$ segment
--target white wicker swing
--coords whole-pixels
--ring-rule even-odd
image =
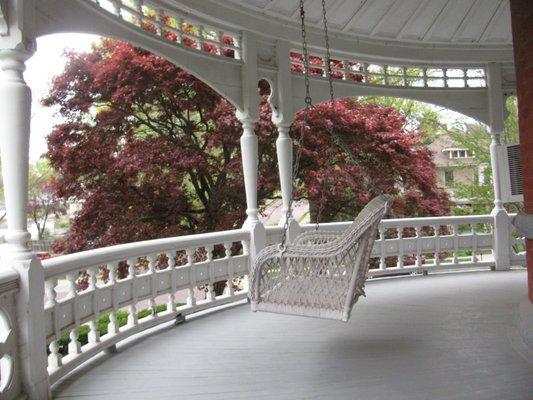
[[[380,221],[386,214],[392,202],[392,197],[382,194],[377,186],[373,186],[374,190],[380,194],[368,203],[355,219],[348,229],[342,232],[321,232],[317,230],[301,234],[290,244],[285,244],[288,225],[286,222],[283,239],[281,245],[268,246],[259,253],[252,267],[249,297],[253,311],[264,311],[347,321],[353,307],[360,295],[364,295],[364,285],[368,269],[369,259]],[[305,35],[305,25],[303,0],[300,0],[304,64],[307,94],[304,123],[307,123],[307,112],[312,107],[308,79],[309,65]],[[323,12],[326,43],[326,59],[330,88],[331,100],[334,101],[325,7],[323,2]],[[331,134],[336,143],[345,150],[353,161],[357,162],[356,157],[337,134],[332,130]],[[296,157],[293,177],[297,175],[300,156],[300,150]],[[302,127],[299,148],[302,149],[303,129]],[[285,221],[291,217],[290,205]]]

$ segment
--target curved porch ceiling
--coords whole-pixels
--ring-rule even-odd
[[[446,63],[513,62],[509,0],[326,0],[332,43],[336,53],[353,54],[371,60],[382,59],[428,63]],[[288,39],[296,43],[300,41],[298,0],[166,0],[166,2],[185,9],[193,14],[255,32],[266,37]],[[306,13],[311,44],[318,48],[324,46],[321,31],[321,0],[306,0]]]

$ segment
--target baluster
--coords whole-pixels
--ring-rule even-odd
[[[128,269],[128,273],[130,280],[131,290],[132,302],[129,307],[128,321],[127,322],[129,327],[132,327],[138,324],[137,309],[137,303],[138,299],[137,294],[137,277],[136,270],[137,258],[127,259]]]
[[[137,15],[137,25],[142,28],[143,24],[143,4],[144,0],[135,0],[134,3],[135,8]]]
[[[453,242],[453,264],[457,264],[459,263],[458,256],[459,244],[458,229],[458,225],[456,224],[452,224]]]
[[[223,53],[224,48],[223,37],[223,33],[222,31],[218,31],[216,39],[219,44],[217,47],[216,55],[222,55]]]
[[[448,69],[443,69],[443,73],[444,87],[447,88],[448,88]]]
[[[434,225],[436,226],[433,226],[434,231],[435,251],[435,258],[434,262],[436,266],[440,265],[440,252],[441,248],[440,244],[440,226],[438,225]]]
[[[208,273],[209,275],[208,291],[206,297],[207,301],[212,301],[216,300],[216,294],[214,290],[214,283],[215,281],[213,259],[213,245],[208,245],[204,247],[207,254]]]
[[[52,307],[53,309],[57,303],[56,299],[57,293],[55,292],[55,288],[57,284],[57,279],[53,278],[45,281],[45,292],[46,302],[45,307],[47,308]]]
[[[75,328],[70,331],[69,337],[70,341],[68,345],[68,355],[77,355],[81,354],[81,344],[78,339],[79,339],[78,328]]]
[[[199,34],[198,35],[199,39],[198,40],[198,50],[203,51],[204,51],[205,47],[205,29],[203,25],[199,25],[198,30]]]
[[[157,294],[156,271],[156,263],[157,257],[155,254],[147,255],[148,264],[148,268],[150,276],[150,280],[151,294],[149,300],[150,308],[153,316],[157,316],[157,305],[156,300]]]
[[[241,59],[240,52],[238,49],[240,49],[240,38],[238,37],[233,37],[233,44],[235,48],[235,59]]]
[[[123,16],[121,14],[122,10],[122,1],[120,0],[112,0],[114,12],[114,14],[120,18]]]
[[[158,9],[156,12],[156,34],[160,36],[163,36],[164,34],[164,28],[163,30],[164,24],[164,13],[162,9]]]
[[[178,36],[177,41],[178,43],[182,43],[183,42],[184,34],[184,29],[185,21],[183,17],[178,17],[177,20],[178,20],[178,24],[177,25],[179,33],[177,36]]]
[[[348,75],[349,77],[349,70],[347,65],[348,63],[348,61],[344,60],[342,60],[342,79],[345,80],[349,80]]]
[[[422,250],[421,233],[421,229],[420,225],[415,227],[416,241],[416,246],[417,250],[416,257],[416,261],[415,266],[419,269],[422,265]]]
[[[467,88],[469,87],[468,83],[467,70],[466,68],[463,68],[463,73],[464,87]]]
[[[57,368],[62,366],[62,356],[59,352],[59,345],[58,341],[61,335],[60,334],[59,325],[57,322],[57,318],[54,318],[54,335],[54,339],[50,342],[49,346],[50,354],[48,357],[48,364],[52,367]],[[53,310],[54,317],[57,312],[56,310],[57,300],[57,293],[55,292],[55,288],[57,284],[57,279],[53,279],[45,280],[46,308],[52,308]]]
[[[98,267],[93,267],[86,270],[89,276],[88,285],[88,289],[91,293],[93,305],[93,318],[89,323],[88,343],[92,344],[100,343],[100,333],[97,325],[97,321],[99,316],[98,294],[99,290],[97,284],[97,275]]]
[[[384,226],[380,225],[379,226],[379,230],[380,250],[381,254],[380,255],[380,263],[379,267],[381,271],[386,269],[386,257],[385,236],[385,232],[386,230]]]
[[[74,355],[81,354],[81,344],[78,340],[78,330],[80,321],[79,320],[78,304],[77,300],[78,296],[76,288],[76,282],[79,272],[68,273],[66,277],[68,284],[68,299],[72,299],[72,314],[74,317],[74,323],[75,327],[71,330],[69,335],[70,341],[68,345],[68,355]]]
[[[112,263],[108,264],[109,274],[109,284],[111,287],[111,291],[112,309],[109,315],[110,321],[108,325],[108,334],[115,334],[119,333],[119,325],[117,320],[118,302],[117,289],[116,285],[117,281],[117,273],[118,265],[117,261]]]
[[[196,285],[196,273],[194,269],[194,249],[190,248],[186,248],[187,262],[187,266],[189,269],[189,284],[187,302],[188,306],[192,307],[196,305],[196,300],[194,294],[194,288]]]
[[[404,253],[403,231],[403,230],[403,227],[398,227],[397,230],[398,250],[397,268],[403,268],[404,266],[404,261],[403,257]]]
[[[383,65],[383,71],[384,85],[387,86],[389,85],[388,65]]]
[[[474,223],[470,224],[472,237],[472,253],[471,260],[474,264],[478,262],[477,254],[478,240],[476,229],[475,230],[476,225],[477,224]]]
[[[248,241],[242,241],[243,255],[246,256],[246,261],[245,261],[248,266],[247,270],[249,271],[250,269],[250,262],[251,262],[249,254],[250,254],[250,246]],[[247,275],[244,275],[243,286],[243,291],[248,293],[249,289],[249,274],[245,274]]]
[[[428,87],[428,81],[427,68],[423,68],[423,83],[424,87]]]
[[[176,311],[176,302],[175,297],[177,282],[175,263],[175,252],[167,252],[166,255],[167,259],[168,267],[170,271],[170,292],[168,298],[167,311],[172,311],[170,312]]]
[[[407,68],[405,67],[403,67],[401,68],[402,72],[402,80],[403,84],[402,86],[406,87],[408,86],[407,73]]]
[[[370,82],[368,74],[369,74],[368,69],[368,63],[363,63],[363,82],[369,84],[367,83],[371,83]]]
[[[59,352],[59,346],[58,339],[60,339],[56,337],[55,339],[51,341],[49,345],[49,349],[50,353],[48,357],[48,364],[49,366],[54,368],[58,368],[62,366],[62,356]]]
[[[225,252],[225,256],[227,261],[227,270],[228,278],[225,291],[228,296],[233,296],[234,294],[234,287],[233,283],[234,275],[234,268],[231,249],[232,247],[232,243],[225,242],[227,243],[224,243]]]

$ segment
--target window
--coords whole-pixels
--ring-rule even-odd
[[[443,151],[448,151],[450,160],[451,159],[456,159],[473,158],[473,154],[467,150],[465,149],[446,149]]]
[[[454,177],[453,170],[447,170],[445,171],[444,172],[444,177],[445,183],[448,187],[449,186],[454,183]]]

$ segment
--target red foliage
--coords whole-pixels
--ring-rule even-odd
[[[83,207],[74,220],[68,239],[56,243],[56,251],[69,252],[140,240],[232,228],[241,225],[244,220],[245,201],[239,142],[242,129],[231,105],[203,83],[178,67],[152,54],[124,43],[104,40],[89,53],[70,53],[65,71],[54,80],[52,89],[43,104],[57,105],[66,122],[57,126],[48,138],[48,156],[58,176],[54,189],[61,198],[76,198],[83,202]],[[258,130],[261,156],[260,169],[260,198],[272,197],[277,184],[277,176],[271,172],[275,170],[275,128],[265,124],[266,114],[257,125],[264,126]]]
[[[372,177],[373,182],[385,193],[394,194],[396,198],[392,212],[392,217],[436,216],[445,214],[450,206],[450,202],[446,192],[437,186],[435,165],[432,160],[431,151],[422,145],[419,132],[408,132],[404,131],[405,119],[394,109],[371,104],[362,104],[351,98],[330,103],[318,104],[309,114],[308,123],[310,127],[306,129],[302,155],[301,178],[304,184],[300,194],[310,200],[312,219],[320,201],[323,182],[327,178],[328,186],[325,192],[323,220],[351,219],[372,197],[371,189],[363,185],[364,177]],[[331,146],[330,129],[334,129],[347,143],[358,159],[359,163],[355,166],[337,146],[332,146],[333,169],[328,171],[328,158],[326,150]],[[300,111],[292,128],[293,136],[299,135],[303,121],[303,113]]]
[[[88,53],[69,52],[66,70],[55,78],[50,93],[43,101],[44,105],[57,106],[66,122],[57,126],[48,137],[48,157],[58,176],[54,188],[57,195],[65,199],[76,198],[84,204],[74,220],[68,238],[55,244],[55,251],[72,252],[126,242],[232,228],[243,223],[246,209],[239,142],[242,129],[232,105],[199,80],[180,68],[148,52],[119,42],[104,39]],[[335,126],[361,159],[365,169],[385,191],[399,195],[394,207],[393,216],[443,215],[449,202],[445,194],[436,188],[435,171],[429,151],[422,148],[416,132],[404,132],[404,119],[393,109],[361,104],[346,99],[333,105],[321,104],[312,112],[302,160],[301,179],[304,184],[298,195],[310,198],[314,210],[317,202],[319,186],[326,166],[326,149],[330,144],[325,125]],[[335,149],[334,154],[336,163],[327,195],[325,217],[329,219],[351,218],[371,196],[360,184],[363,170],[350,164],[342,153]],[[261,117],[256,126],[259,143],[259,202],[272,198],[279,187],[275,151],[276,130],[271,121],[271,109],[265,100],[261,105]],[[303,116],[299,113],[292,134],[297,132]],[[222,39],[229,44],[230,37]]]

